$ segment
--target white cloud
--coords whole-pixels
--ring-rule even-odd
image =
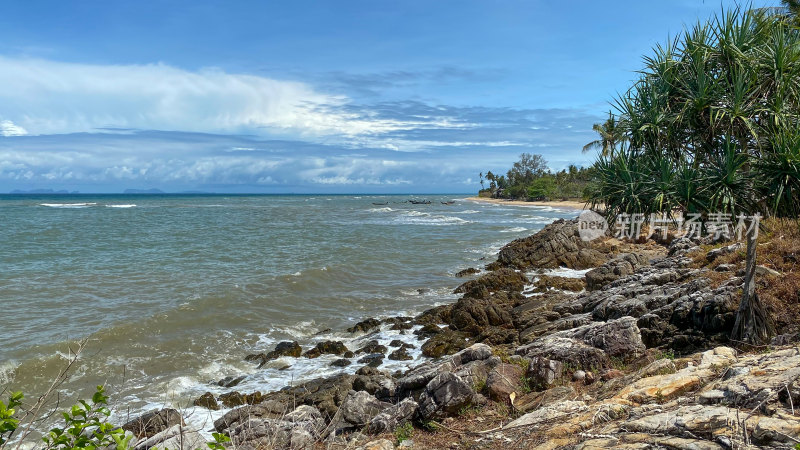
[[[0,135],[8,137],[9,136],[23,136],[28,134],[27,130],[19,126],[8,120],[0,121]]]
[[[432,122],[425,120],[404,120],[380,118],[366,112],[345,111],[343,107],[349,104],[348,97],[320,92],[307,84],[244,74],[230,74],[217,69],[190,71],[161,64],[135,65],[92,65],[0,56],[0,115],[14,121],[0,121],[0,133],[7,136],[12,133],[51,134],[94,131],[100,128],[126,128],[224,133],[247,133],[282,132],[300,135],[338,135],[345,136],[370,135],[415,128],[422,125],[444,128],[457,128],[467,126],[444,117]]]

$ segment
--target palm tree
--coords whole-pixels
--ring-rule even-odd
[[[800,25],[800,0],[781,0],[782,5],[787,9],[789,14],[796,24]]]
[[[624,134],[624,129],[614,115],[609,110],[609,118],[603,123],[597,123],[592,126],[593,130],[599,134],[600,138],[587,144],[583,148],[584,153],[588,152],[593,149],[600,149],[603,156],[612,156],[616,150],[616,146],[627,140],[627,138]]]

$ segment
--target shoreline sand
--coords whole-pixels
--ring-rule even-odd
[[[588,209],[588,207],[585,203],[577,201],[524,201],[500,199],[481,197],[469,197],[465,200],[489,203],[517,206],[547,206],[580,210]]]

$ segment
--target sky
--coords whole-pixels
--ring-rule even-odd
[[[736,5],[731,1],[678,0],[476,1],[233,1],[32,1],[3,3],[0,27],[0,192],[35,189],[101,192],[156,188],[169,192],[194,191],[235,193],[475,193],[480,172],[504,173],[522,152],[543,154],[552,170],[591,164],[595,155],[581,153],[583,145],[595,139],[591,124],[604,120],[614,96],[628,89],[649,50],[694,23]],[[775,6],[779,1],[752,1],[754,7]]]

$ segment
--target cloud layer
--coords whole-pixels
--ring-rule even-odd
[[[505,170],[520,152],[543,153],[554,169],[581,162],[568,159],[592,136],[588,131],[596,118],[577,110],[496,108],[444,105],[421,101],[355,100],[345,95],[326,93],[309,84],[209,69],[193,72],[161,64],[113,66],[64,63],[37,59],[17,59],[0,56],[0,190],[47,187],[111,191],[132,187],[160,187],[169,190],[195,189],[214,190],[319,192],[334,189],[358,191],[426,189],[440,191],[470,191],[476,188],[478,171]],[[403,79],[424,79],[445,69],[418,74],[404,73]]]

